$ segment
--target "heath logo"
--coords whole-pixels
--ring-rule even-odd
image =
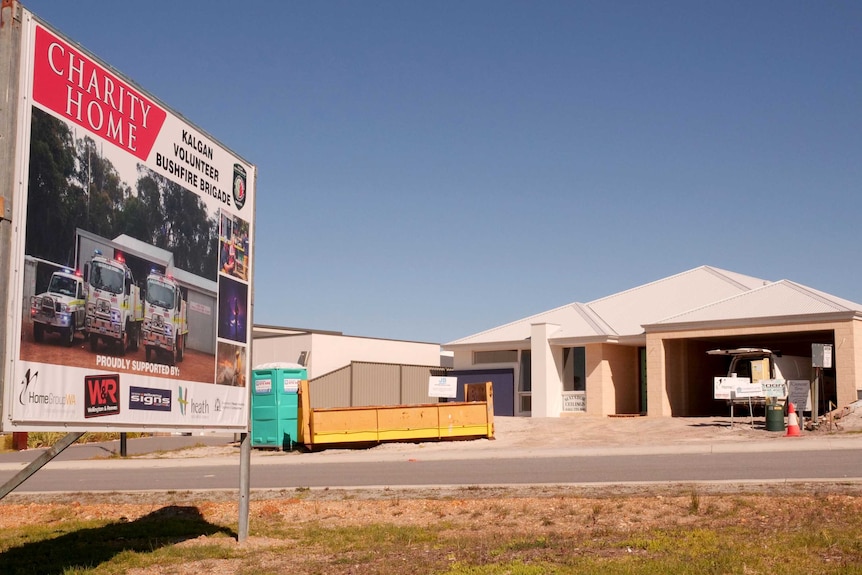
[[[188,403],[188,388],[184,388],[180,385],[178,388],[178,396],[177,400],[179,404],[180,408],[181,415],[185,417]]]
[[[140,410],[161,411],[170,412],[172,404],[172,392],[168,390],[145,388],[130,386],[129,409]]]
[[[189,389],[178,386],[179,391],[177,401],[180,405],[180,411],[182,416],[190,415],[193,418],[202,418],[209,414],[211,410],[209,400],[196,401],[190,396]]]
[[[242,209],[246,200],[246,193],[247,177],[245,168],[239,164],[234,164],[233,195],[234,203],[237,209]]]
[[[74,406],[77,402],[76,394],[59,395],[52,392],[46,393],[40,393],[31,388],[31,385],[34,389],[40,372],[28,369],[25,373],[24,378],[19,396],[19,403],[23,406],[32,405],[58,407]]]
[[[120,413],[120,374],[109,374],[105,375],[85,376],[85,418],[115,415]]]

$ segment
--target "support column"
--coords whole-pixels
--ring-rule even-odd
[[[647,394],[648,416],[655,417],[667,417],[672,415],[670,400],[668,393],[668,371],[666,361],[666,354],[665,341],[659,335],[647,334],[647,343],[646,347],[647,359]]]
[[[6,305],[11,300],[9,292],[11,288],[9,278],[21,279],[18,273],[13,273],[11,250],[13,235],[12,216],[16,194],[20,194],[21,187],[17,184],[21,178],[15,175],[19,166],[16,162],[17,156],[19,109],[19,80],[22,34],[22,6],[17,0],[3,0],[0,4],[0,78],[4,85],[0,95],[0,279],[0,322],[3,326],[0,330],[0,412],[11,412],[11,407],[3,408],[5,386],[11,386],[12,358],[7,356],[8,335],[13,331],[5,327],[21,321],[21,301]]]
[[[860,369],[862,369],[862,347],[855,342],[862,340],[862,322],[854,319],[845,325],[837,326],[834,332],[834,363],[835,369],[837,402],[838,406],[845,406],[858,400],[862,395],[859,388],[862,377],[860,377]]]
[[[531,347],[532,417],[560,417],[562,409],[562,393],[563,387],[559,368],[549,341],[550,335],[557,331],[560,326],[556,324],[544,323],[540,323],[531,325]]]

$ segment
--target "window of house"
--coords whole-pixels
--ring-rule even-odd
[[[473,365],[486,364],[509,363],[516,363],[518,359],[518,354],[517,350],[491,350],[487,351],[473,351]]]
[[[585,347],[575,347],[573,348],[564,348],[563,359],[563,391],[585,391],[586,376],[585,355]]]
[[[521,353],[519,391],[524,392],[531,392],[531,351],[527,350],[523,350]]]

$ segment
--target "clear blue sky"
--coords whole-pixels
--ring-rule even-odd
[[[585,302],[705,264],[771,280],[786,279],[862,303],[862,2],[856,1],[444,1],[424,2],[164,1],[132,2],[31,0],[24,5],[258,167],[254,322],[339,331],[345,334],[443,343],[571,302]]]

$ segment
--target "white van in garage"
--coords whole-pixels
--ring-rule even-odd
[[[731,406],[735,403],[760,406],[764,404],[767,396],[780,398],[796,396],[801,391],[803,396],[793,401],[804,410],[809,410],[811,403],[809,388],[812,372],[812,362],[810,357],[785,355],[765,348],[710,349],[707,354],[730,357],[730,361],[727,373],[714,378],[715,399],[726,399]]]
[[[784,355],[764,348],[737,348],[735,349],[719,349],[707,351],[708,355],[719,355],[728,356],[732,359],[725,377],[747,377],[754,383],[767,379],[802,380],[811,380],[812,361],[810,357]]]

